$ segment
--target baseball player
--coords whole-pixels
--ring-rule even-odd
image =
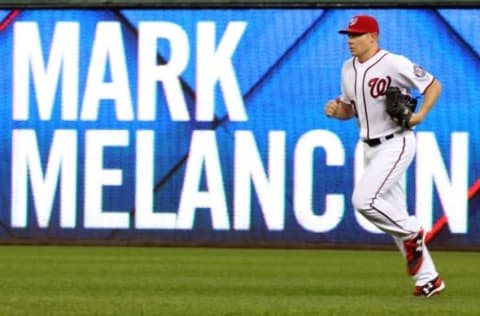
[[[445,284],[439,276],[424,241],[424,232],[415,216],[410,216],[407,210],[406,194],[401,180],[414,157],[416,150],[416,139],[411,128],[422,122],[435,103],[441,91],[441,84],[428,72],[405,57],[378,48],[379,28],[376,18],[365,15],[358,15],[351,19],[346,29],[342,29],[338,33],[347,35],[349,48],[352,57],[344,62],[342,69],[341,95],[335,100],[328,101],[324,109],[326,116],[343,120],[356,117],[360,131],[360,137],[363,142],[365,168],[362,176],[353,191],[352,199],[353,207],[380,229],[392,236],[407,262],[407,270],[415,282],[413,295],[430,297],[444,290]],[[415,89],[422,93],[423,100],[416,113],[412,108],[399,104],[389,105],[398,108],[393,110],[387,109],[386,102],[387,90],[394,87],[408,98],[411,89]]]

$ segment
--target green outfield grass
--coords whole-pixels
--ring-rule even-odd
[[[176,248],[134,247],[0,246],[0,315],[169,315],[360,315],[480,315],[480,254],[471,252],[431,252],[448,287],[443,294],[429,299],[412,297],[411,292],[413,287],[399,254],[394,251],[305,250]]]

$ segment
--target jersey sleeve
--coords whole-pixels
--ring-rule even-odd
[[[347,73],[348,64],[347,66],[348,61],[347,61],[343,64],[341,74],[341,95],[339,96],[339,100],[345,103],[350,103],[351,99],[351,98],[347,93],[347,89],[346,85],[347,83],[347,76],[346,71]]]
[[[402,56],[397,55],[397,60],[395,61],[395,65],[397,69],[397,72],[405,85],[414,88],[423,94],[428,87],[435,80],[434,76],[419,65],[414,63],[407,58]]]

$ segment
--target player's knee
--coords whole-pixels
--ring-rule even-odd
[[[355,209],[359,211],[371,208],[370,204],[371,199],[361,192],[362,191],[355,190],[352,195],[352,204]]]

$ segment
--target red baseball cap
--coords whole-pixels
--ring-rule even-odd
[[[356,34],[371,33],[375,33],[379,34],[379,27],[377,22],[375,18],[367,15],[358,15],[351,18],[347,28],[339,31],[340,34],[350,34],[348,33]]]

